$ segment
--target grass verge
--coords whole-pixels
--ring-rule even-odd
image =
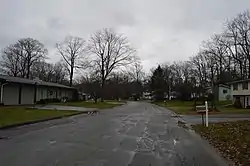
[[[27,109],[24,107],[0,107],[0,128],[26,123],[30,122],[41,121],[43,120],[57,118],[66,116],[75,115],[81,113],[78,111],[73,111],[45,110],[31,109]]]
[[[178,114],[197,114],[193,109],[194,105],[194,101],[176,101],[178,100],[174,101],[175,100],[171,101],[167,101],[166,103],[162,102],[154,102],[154,104],[167,108],[177,113]],[[202,104],[201,102],[197,102],[197,105]]]
[[[166,103],[162,102],[155,102],[154,104],[164,107],[165,107],[177,113],[178,114],[193,115],[197,114],[195,110],[194,109],[194,101],[167,101]],[[243,109],[231,107],[226,107],[227,104],[231,103],[231,101],[222,101],[217,103],[216,102],[216,106],[219,111],[217,112],[211,112],[208,114],[250,114],[250,109]],[[199,105],[203,105],[203,103],[202,102],[198,102],[195,104]]]
[[[75,102],[59,103],[53,103],[56,105],[72,106],[80,107],[91,108],[95,108],[102,109],[111,108],[125,104],[121,102],[109,101],[99,102],[95,103],[94,101],[81,101],[79,102]]]
[[[250,164],[250,121],[236,121],[238,122],[234,122],[220,123],[212,124],[207,128],[201,125],[194,125],[193,127],[195,131],[205,138],[221,152],[225,158],[229,159],[235,163],[236,165],[249,166]]]

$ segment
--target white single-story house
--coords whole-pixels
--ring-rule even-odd
[[[244,79],[246,80],[241,80],[230,82],[231,88],[233,98],[233,102],[234,104],[237,100],[238,101],[240,102],[242,107],[245,108],[249,107],[250,105],[250,79]]]
[[[57,99],[61,100],[63,98],[72,99],[75,91],[76,91],[76,89],[71,87],[55,83],[47,82],[42,81],[37,79],[33,80],[22,78],[3,75],[0,75],[0,95],[1,93],[0,103],[4,104],[5,105],[19,105],[34,104],[43,99]]]
[[[219,101],[232,100],[232,93],[230,85],[224,84],[217,84],[219,85],[215,85],[214,88],[214,93],[215,93],[214,95],[215,99]],[[210,92],[212,94],[213,92],[212,87],[208,87],[206,90],[206,91],[209,95]]]

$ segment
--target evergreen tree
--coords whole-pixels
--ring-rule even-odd
[[[152,77],[151,78],[151,89],[153,92],[154,97],[156,101],[159,101],[164,100],[164,94],[165,90],[164,92],[165,87],[164,72],[160,65],[154,70]]]

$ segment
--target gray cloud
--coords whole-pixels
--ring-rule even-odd
[[[117,0],[55,0],[51,1],[47,0],[26,0],[18,1],[2,0],[0,8],[0,49],[22,37],[32,37],[38,39],[43,42],[50,52],[50,61],[55,61],[60,59],[54,48],[56,42],[60,41],[68,34],[80,36],[87,39],[90,34],[97,30],[107,27],[111,27],[124,34],[129,38],[143,62],[144,66],[147,70],[158,63],[162,63],[166,61],[182,60],[186,60],[197,52],[202,40],[208,39],[212,34],[221,32],[223,24],[227,18],[233,18],[237,13],[250,9],[250,1],[246,0],[188,0],[129,0],[125,1]]]

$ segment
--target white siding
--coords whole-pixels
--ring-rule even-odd
[[[250,95],[250,82],[248,82],[248,90],[243,90],[242,87],[242,83],[238,83],[238,90],[233,90],[233,83],[231,86],[232,94],[233,96],[238,95],[246,95],[244,96],[249,95]]]
[[[48,92],[46,87],[37,87],[37,96],[36,100],[39,101],[42,99],[47,99],[48,97],[47,91]]]
[[[228,100],[227,97],[228,96],[230,96],[229,100],[233,99],[232,98],[231,89],[229,88],[225,88],[227,87],[220,86],[219,89],[219,93],[218,91],[219,95],[219,101]],[[222,92],[225,90],[227,93]]]
[[[35,100],[40,101],[42,99],[56,99],[54,98],[61,99],[62,97],[66,97],[70,99],[74,98],[73,97],[72,94],[73,96],[73,91],[69,89],[65,89],[61,88],[53,87],[39,86],[37,89],[37,99]]]

